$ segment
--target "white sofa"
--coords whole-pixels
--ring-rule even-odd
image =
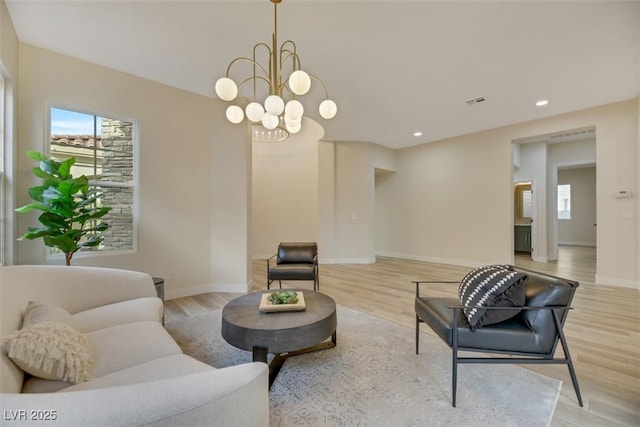
[[[72,314],[76,328],[87,337],[94,356],[93,374],[89,381],[76,384],[30,377],[17,367],[3,349],[0,368],[0,404],[3,416],[2,425],[44,424],[39,418],[46,416],[56,419],[45,424],[66,426],[132,426],[143,425],[166,426],[265,426],[269,425],[268,368],[265,363],[249,363],[228,368],[216,369],[185,355],[161,324],[163,309],[162,301],[157,298],[152,278],[145,273],[102,268],[55,266],[8,266],[0,268],[0,331],[2,340],[21,327],[23,310],[31,300],[50,303],[60,307]]]

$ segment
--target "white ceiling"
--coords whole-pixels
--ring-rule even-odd
[[[316,111],[322,96],[319,88],[300,98],[308,113],[325,127],[327,140],[368,141],[398,148],[637,97],[640,92],[640,1],[448,1],[284,0],[278,8],[279,40],[294,39],[303,68],[322,79],[338,106],[338,114],[331,122],[320,119]],[[273,29],[273,5],[268,0],[200,1],[103,0],[63,1],[6,0],[8,8],[20,41],[214,98],[213,85],[233,58],[250,55],[256,42],[270,43]],[[483,96],[487,101],[469,106],[464,101]],[[543,108],[534,105],[538,99],[549,99],[549,105]],[[415,131],[422,131],[422,137],[413,137]]]

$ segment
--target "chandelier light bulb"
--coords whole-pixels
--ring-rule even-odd
[[[292,117],[285,114],[284,119],[285,125],[290,126],[294,126],[300,124],[301,124],[302,118],[296,118],[298,119],[292,118]]]
[[[292,73],[289,78],[289,86],[293,93],[297,95],[302,95],[306,94],[309,90],[311,85],[311,80],[309,76],[306,72],[301,70],[297,70]]]
[[[238,88],[235,82],[231,78],[223,77],[218,79],[215,85],[215,91],[219,98],[225,101],[231,101],[235,99],[238,93]]]
[[[298,123],[294,125],[286,125],[286,130],[291,134],[297,134],[301,129],[301,123]]]
[[[291,100],[286,103],[285,110],[285,115],[293,119],[298,119],[302,117],[304,113],[304,107],[299,101],[295,100]]]
[[[285,107],[284,102],[280,96],[276,95],[271,95],[266,98],[265,103],[265,110],[270,114],[277,116],[283,113]]]
[[[260,103],[256,102],[252,102],[247,105],[246,110],[246,115],[249,120],[253,122],[260,122],[262,119],[265,113],[264,109]]]
[[[322,118],[327,119],[327,120],[332,118],[336,115],[337,111],[337,106],[335,102],[331,100],[327,99],[322,102],[319,107],[319,112]]]
[[[275,115],[273,115],[267,112],[268,113],[265,113],[261,121],[263,126],[267,129],[269,130],[273,130],[274,129],[278,126],[279,122],[279,118]]]
[[[226,116],[229,121],[234,124],[237,124],[241,122],[244,118],[244,114],[243,109],[236,105],[232,105],[227,108],[226,112]]]

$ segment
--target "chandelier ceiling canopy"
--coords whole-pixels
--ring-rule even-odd
[[[305,106],[295,97],[305,95],[311,88],[312,80],[321,85],[326,99],[319,104],[319,114],[323,119],[332,119],[337,113],[336,103],[329,98],[327,88],[321,80],[301,69],[301,64],[295,44],[292,40],[285,41],[278,48],[277,21],[277,6],[283,0],[270,0],[274,5],[274,29],[271,46],[265,43],[254,44],[252,57],[238,57],[231,61],[227,68],[226,75],[218,79],[215,85],[215,92],[220,99],[234,103],[226,109],[226,117],[232,123],[237,124],[242,122],[245,117],[254,124],[259,122],[270,135],[272,131],[280,136],[276,140],[283,140],[290,134],[297,134],[301,129]],[[253,72],[238,84],[229,77],[232,67],[239,62],[247,62],[252,65]],[[244,110],[236,102],[240,89],[247,84],[253,88],[253,95],[251,100]],[[268,65],[264,66],[258,62],[257,57],[261,51],[269,55]],[[268,87],[268,95],[263,100],[259,94],[265,95],[264,86]],[[254,131],[253,137],[267,134]]]

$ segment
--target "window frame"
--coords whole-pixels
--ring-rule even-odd
[[[6,111],[7,107],[6,86],[6,77],[0,72],[0,266],[5,265],[6,252],[7,248],[5,242],[7,233],[6,228],[6,207],[8,203],[6,188],[6,156],[7,152],[6,147]]]
[[[86,258],[135,254],[139,252],[139,221],[140,199],[139,195],[140,177],[139,159],[140,133],[138,119],[125,115],[67,103],[48,101],[46,104],[43,146],[43,153],[47,156],[51,157],[51,146],[50,142],[51,134],[51,108],[61,109],[84,114],[115,119],[133,123],[132,137],[133,135],[133,201],[132,214],[133,218],[132,225],[132,249],[122,249],[87,251],[77,251],[74,255],[74,259],[79,258]],[[44,248],[45,260],[64,258],[64,254],[51,253],[45,245]],[[108,182],[89,180],[90,186],[100,186],[105,187],[110,186]],[[110,185],[112,186],[125,187],[125,185]]]

